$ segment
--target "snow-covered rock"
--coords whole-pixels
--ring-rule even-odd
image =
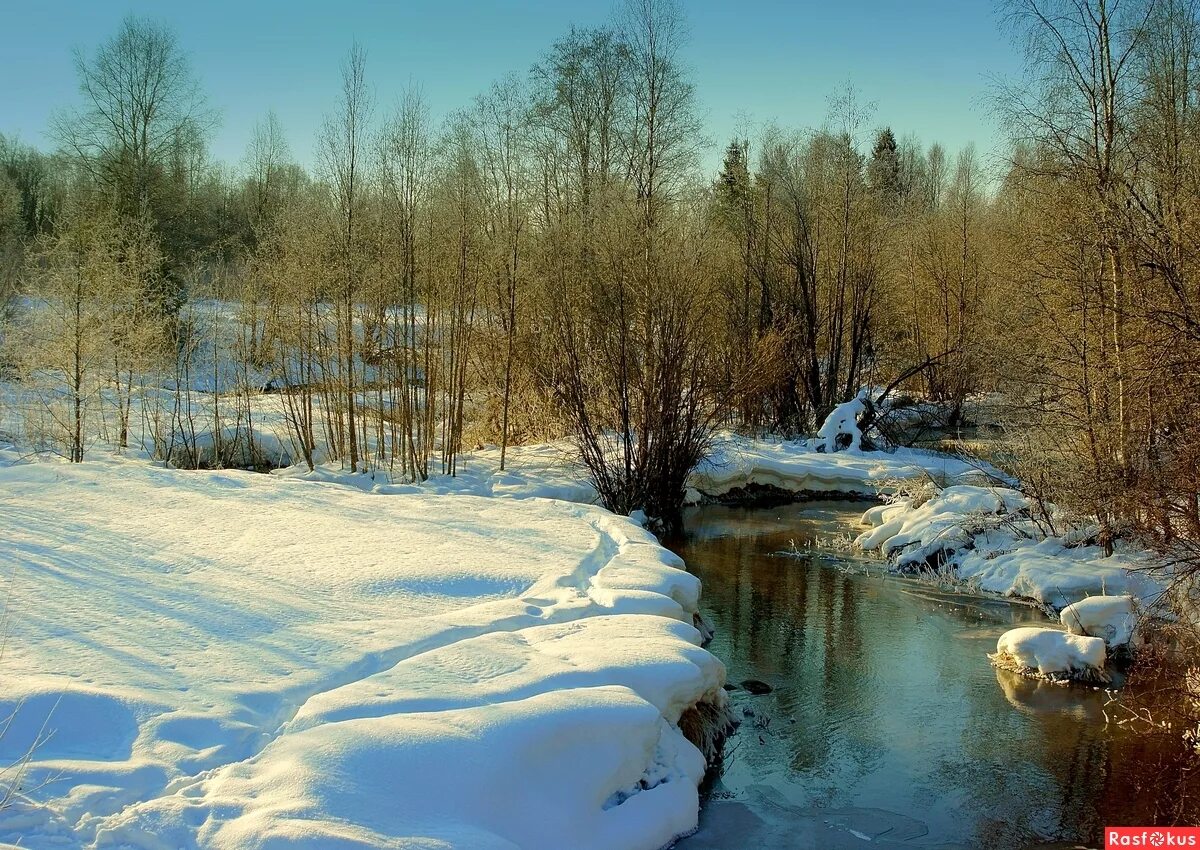
[[[1056,680],[1079,679],[1089,681],[1107,681],[1104,666],[1107,660],[1105,642],[1099,638],[1070,634],[1053,628],[1021,627],[1006,632],[998,639],[996,653],[990,657],[997,666],[1023,673]]]
[[[1138,638],[1136,632],[1138,621],[1137,605],[1135,599],[1129,595],[1107,596],[1089,596],[1064,608],[1060,614],[1060,620],[1070,634],[1098,637],[1104,640],[1108,648],[1137,644]]]

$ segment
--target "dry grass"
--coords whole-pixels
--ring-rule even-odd
[[[721,764],[725,739],[734,730],[735,722],[729,704],[721,690],[714,695],[695,704],[684,711],[680,718],[678,726],[685,738],[698,748],[704,756],[710,771]]]
[[[1034,668],[1023,665],[1009,652],[997,652],[987,655],[993,666],[1031,678],[1058,684],[1068,685],[1074,683],[1096,686],[1109,685],[1112,681],[1112,677],[1106,670],[1088,667],[1060,673],[1045,674]]]

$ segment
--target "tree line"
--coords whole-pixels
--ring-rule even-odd
[[[704,134],[683,56],[687,21],[671,0],[627,0],[606,26],[570,29],[521,74],[506,76],[446,119],[435,122],[418,86],[381,94],[371,84],[369,56],[356,44],[341,65],[342,88],[320,131],[312,170],[298,165],[278,119],[268,113],[236,166],[211,161],[205,146],[215,118],[174,34],[156,22],[131,17],[93,53],[78,53],[79,106],[55,116],[51,154],[0,138],[0,290],[6,310],[5,364],[19,389],[9,400],[52,446],[79,461],[98,426],[122,447],[140,421],[161,457],[182,465],[258,463],[266,446],[255,423],[268,399],[286,426],[290,459],[313,466],[325,460],[410,480],[456,471],[460,451],[483,442],[510,445],[571,434],[607,506],[668,516],[682,501],[685,480],[719,426],[795,437],[812,431],[834,406],[870,386],[896,410],[908,400],[928,401],[946,427],[970,423],[984,398],[1009,435],[993,457],[1037,492],[1096,524],[1101,544],[1132,530],[1162,543],[1200,539],[1197,407],[1196,221],[1200,160],[1198,12],[1188,0],[1012,0],[1002,8],[1015,40],[1026,50],[1026,76],[998,89],[990,100],[1011,140],[999,164],[872,125],[872,109],[852,88],[836,94],[816,130],[767,125],[726,142],[717,174],[703,170]],[[878,444],[912,437],[880,420]]]

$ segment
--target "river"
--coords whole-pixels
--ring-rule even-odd
[[[991,668],[986,656],[1003,630],[1045,618],[1029,607],[939,591],[927,584],[884,575],[882,562],[853,571],[824,540],[856,532],[865,503],[827,501],[755,509],[706,506],[688,510],[681,538],[668,542],[703,582],[702,614],[717,630],[709,649],[725,662],[731,683],[760,679],[773,689],[758,696],[741,687],[729,693],[741,725],[727,743],[725,766],[706,793],[697,834],[676,844],[680,850],[802,848],[997,848],[1103,846],[1102,828],[1109,824],[1200,822],[1200,781],[1176,736],[1147,736],[1106,720],[1104,691],[1040,683]],[[826,549],[831,554],[794,557],[777,554],[795,547]]]

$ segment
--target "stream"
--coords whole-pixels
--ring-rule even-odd
[[[773,689],[757,696],[742,686],[729,692],[740,726],[727,742],[725,764],[704,797],[698,833],[677,843],[679,850],[802,848],[998,848],[1102,846],[1105,824],[1200,823],[1200,780],[1177,735],[1142,735],[1105,719],[1107,694],[1101,690],[1038,682],[991,668],[986,657],[1002,632],[1017,625],[1043,623],[1044,615],[1027,606],[939,591],[927,583],[885,575],[882,561],[852,571],[829,539],[859,532],[864,502],[818,501],[768,508],[696,507],[686,512],[682,537],[668,542],[703,582],[702,614],[717,632],[708,648],[726,663],[730,684],[759,679]],[[818,554],[783,556],[792,546]]]

